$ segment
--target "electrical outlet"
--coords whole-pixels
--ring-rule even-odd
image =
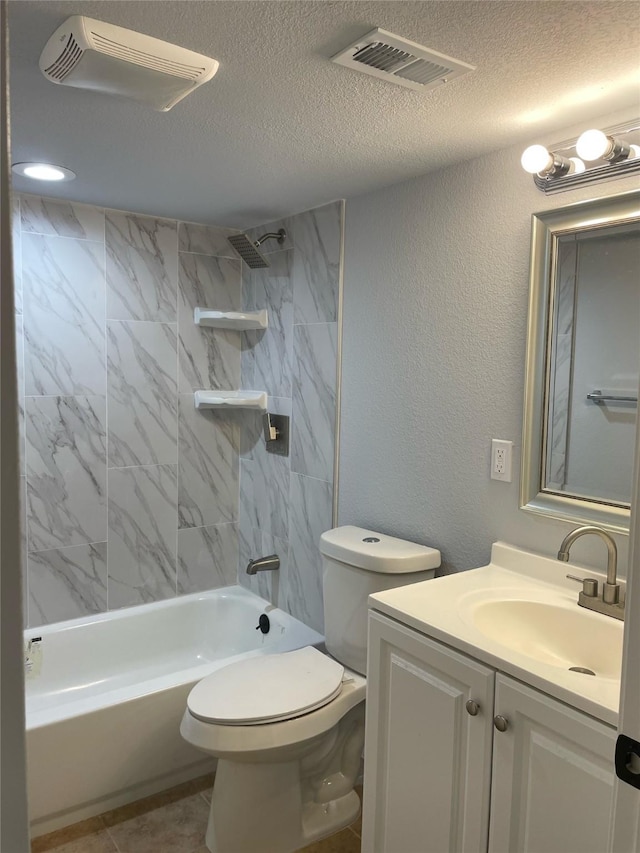
[[[512,470],[512,455],[513,441],[492,439],[491,458],[491,479],[507,482],[511,482],[512,478],[511,474]]]

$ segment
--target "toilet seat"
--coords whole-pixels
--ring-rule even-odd
[[[294,651],[251,658],[224,666],[197,684],[189,695],[187,703],[189,712],[200,721],[228,726],[258,725],[279,722],[307,714],[328,704],[341,693],[345,667],[311,646]]]

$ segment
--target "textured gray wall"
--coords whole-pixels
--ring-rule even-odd
[[[521,146],[516,147],[346,201],[346,215],[339,523],[355,523],[441,548],[445,572],[462,570],[488,563],[491,543],[499,539],[552,555],[572,525],[536,517],[519,509],[519,475],[527,315],[530,222],[532,213],[636,188],[638,179],[613,180],[594,187],[544,197],[520,167]],[[491,438],[511,439],[514,443],[514,477],[510,485],[489,478]],[[603,566],[604,557],[597,545],[591,557],[588,540],[573,552],[576,558]],[[618,537],[622,566],[626,565],[627,537]],[[557,140],[570,137],[574,129],[556,135]]]

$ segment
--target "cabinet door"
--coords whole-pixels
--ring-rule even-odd
[[[487,845],[494,671],[383,616],[371,612],[369,620],[369,654],[366,720],[364,801],[362,853],[485,853]],[[471,699],[478,703],[478,714],[471,716],[464,705]]]
[[[498,675],[496,681],[495,713],[506,718],[509,726],[505,732],[495,732],[494,741],[489,852],[494,853],[601,853],[606,852],[614,777],[613,762],[616,734],[614,729],[543,694],[502,675]]]

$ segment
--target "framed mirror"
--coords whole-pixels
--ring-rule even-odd
[[[521,484],[521,509],[577,523],[593,523],[617,532],[628,532],[640,364],[640,192],[635,191],[533,215],[532,228],[529,310],[524,409]]]

